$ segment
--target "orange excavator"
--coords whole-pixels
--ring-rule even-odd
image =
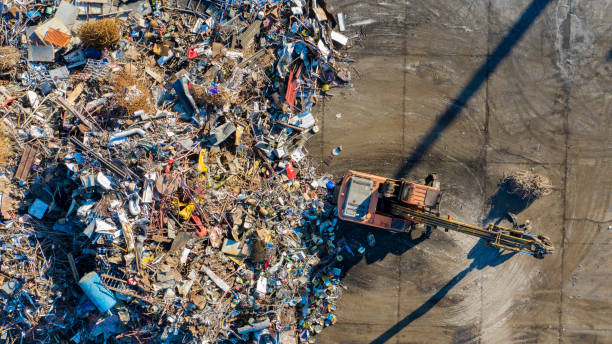
[[[337,204],[338,216],[341,220],[397,232],[409,232],[419,225],[425,225],[428,233],[437,228],[459,232],[483,239],[486,244],[499,248],[531,255],[537,258],[542,258],[546,255],[553,252],[554,248],[549,238],[539,235],[528,233],[526,226],[518,226],[515,221],[513,229],[491,224],[484,228],[454,221],[451,216],[445,217],[440,216],[439,208],[442,194],[435,174],[429,175],[423,184],[400,180],[386,178],[362,172],[348,171],[342,180],[340,187],[337,192]]]

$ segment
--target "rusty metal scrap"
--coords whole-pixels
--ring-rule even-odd
[[[318,132],[315,105],[330,88],[347,85],[345,45],[333,45],[331,23],[314,19],[322,13],[301,2],[231,2],[227,4],[192,0],[183,5],[140,0],[133,2],[94,2],[102,11],[79,11],[84,2],[61,1],[58,7],[35,2],[9,4],[10,9],[1,12],[0,46],[11,46],[19,51],[19,59],[0,75],[1,135],[15,143],[5,148],[0,166],[0,256],[3,262],[0,271],[0,338],[8,342],[72,343],[137,342],[238,343],[265,337],[289,343],[305,342],[335,321],[334,308],[343,288],[339,287],[343,246],[336,241],[336,218],[331,200],[334,187],[331,175],[323,175],[307,156],[306,141]],[[120,41],[103,49],[85,46],[67,32],[76,33],[80,24],[110,17],[122,29]]]

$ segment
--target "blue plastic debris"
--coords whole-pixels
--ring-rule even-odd
[[[83,276],[78,283],[82,290],[93,303],[99,311],[103,313],[107,311],[115,305],[117,301],[112,292],[105,286],[100,277],[95,271],[92,271]]]

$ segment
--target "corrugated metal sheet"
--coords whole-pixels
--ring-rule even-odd
[[[49,28],[45,36],[45,41],[49,42],[57,46],[61,47],[65,47],[68,43],[71,37],[71,36],[67,34],[53,28]]]

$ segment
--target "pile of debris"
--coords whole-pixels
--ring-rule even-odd
[[[159,342],[238,343],[253,340],[269,343],[314,342],[313,335],[335,322],[335,305],[339,295],[341,248],[335,236],[337,219],[330,201],[335,185],[329,176],[319,176],[307,156],[305,142],[319,130],[311,108],[330,89],[350,82],[343,15],[336,17],[314,1],[254,1],[190,2],[181,9],[158,0],[112,4],[110,0],[0,3],[0,115],[2,119],[0,127],[0,251],[2,266],[0,273],[0,339],[7,342]]]
[[[552,185],[548,177],[526,170],[518,170],[503,178],[502,183],[507,189],[511,193],[521,197],[522,199],[529,200],[535,200],[552,193]]]

